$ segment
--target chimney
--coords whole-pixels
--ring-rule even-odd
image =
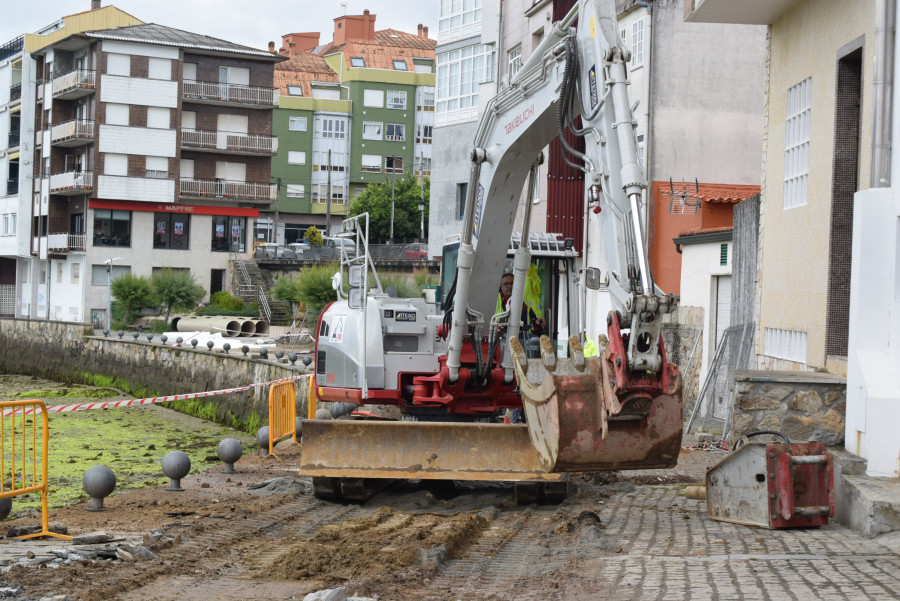
[[[339,45],[349,41],[373,41],[375,38],[375,25],[376,15],[371,14],[367,8],[362,15],[347,15],[340,17],[334,19],[334,30],[333,45]]]
[[[97,10],[97,9],[101,8],[101,0],[91,0],[91,10]]]
[[[420,24],[418,24],[417,33],[418,37],[422,37],[423,35],[423,26],[420,22]]]
[[[274,41],[269,41],[268,44],[268,52],[273,54],[277,53],[275,51],[275,45]]]
[[[423,37],[428,38],[428,26],[424,26],[423,31]]]
[[[305,33],[296,33],[286,34],[282,36],[282,47],[280,53],[287,56],[292,57],[296,56],[299,52],[309,52],[319,45],[319,32],[307,32]]]

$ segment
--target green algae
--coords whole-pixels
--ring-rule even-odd
[[[107,388],[86,388],[79,387],[75,388],[60,388],[54,389],[32,390],[16,393],[8,397],[11,399],[40,399],[44,400],[52,398],[80,398],[93,399],[111,397],[116,397],[121,395],[121,391]]]
[[[218,463],[216,451],[219,442],[226,437],[239,438],[247,452],[255,448],[255,440],[232,428],[194,418],[158,405],[128,407],[49,414],[48,480],[49,484],[48,502],[52,509],[90,500],[81,488],[83,473],[92,466],[100,464],[108,466],[116,474],[117,482],[115,493],[144,487],[168,484],[169,480],[162,474],[161,461],[169,451],[178,450],[185,452],[191,460],[191,473],[202,471]],[[49,407],[55,398],[66,398],[65,404],[71,404],[76,397],[91,403],[92,398],[74,396],[68,391],[86,391],[82,388],[60,386],[48,381],[35,382],[34,378],[23,377],[30,389],[26,392],[47,391],[59,394],[29,397],[44,400]],[[40,509],[40,494],[29,494],[13,498],[13,517]],[[8,375],[0,378],[0,400],[19,399],[22,392],[13,390]],[[4,480],[8,487],[10,480],[9,444],[6,453]],[[30,444],[31,420],[27,417],[25,427]],[[21,431],[21,418],[16,418],[17,431]],[[121,400],[132,397],[119,394]]]

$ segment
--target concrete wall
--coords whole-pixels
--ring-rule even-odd
[[[755,322],[754,303],[756,284],[760,197],[757,195],[734,206],[733,245],[731,322],[735,324]]]
[[[125,339],[85,336],[86,328],[84,324],[5,319],[0,321],[0,373],[16,373],[69,382],[85,382],[82,372],[120,378],[128,383],[133,392],[154,396],[189,393],[224,389],[311,373],[311,369],[301,365],[292,366],[271,360],[243,358],[240,351],[232,350],[229,355],[185,348],[177,349],[159,344],[158,337],[152,342],[136,342],[130,337]],[[268,387],[260,386],[249,391],[215,396],[201,400],[216,407],[216,421],[249,429],[255,424],[268,422]],[[306,417],[307,378],[295,382],[297,393],[297,416]]]

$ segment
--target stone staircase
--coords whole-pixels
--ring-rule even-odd
[[[266,272],[260,270],[255,261],[244,261],[238,257],[232,257],[232,281],[235,295],[247,303],[258,302],[260,311],[260,317],[267,320],[271,324],[286,324],[291,315],[288,303],[275,300],[270,293],[273,283]]]

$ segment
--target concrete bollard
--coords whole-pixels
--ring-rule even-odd
[[[217,454],[219,458],[225,465],[224,474],[235,474],[234,464],[242,457],[242,447],[240,442],[234,438],[226,438],[221,441],[217,448]]]
[[[184,490],[180,484],[180,480],[186,476],[190,471],[191,463],[190,458],[184,453],[180,451],[171,451],[162,459],[162,469],[165,475],[170,478],[170,486],[164,490],[179,492]]]
[[[96,465],[86,470],[83,476],[83,489],[93,500],[92,507],[87,510],[92,511],[105,511],[103,504],[104,498],[110,494],[114,490],[116,483],[116,477],[110,468],[104,465]]]

